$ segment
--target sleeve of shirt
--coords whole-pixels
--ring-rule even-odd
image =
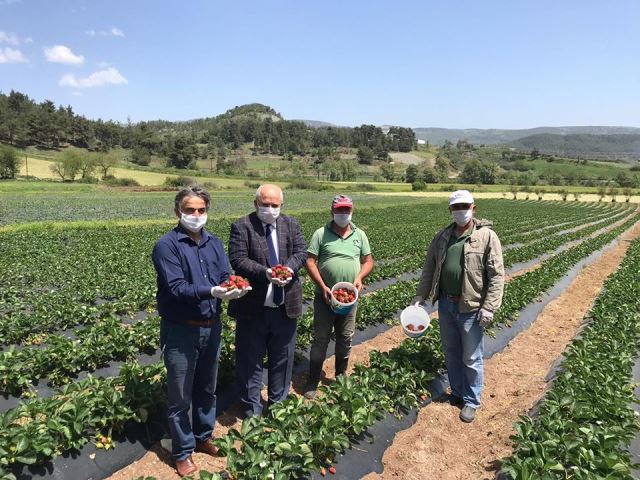
[[[363,257],[371,254],[372,253],[367,235],[362,230],[360,231],[362,244],[361,247],[361,254],[360,252],[361,257]]]
[[[316,256],[319,256],[320,248],[320,244],[322,233],[322,229],[317,229],[313,234],[308,245],[307,252]]]
[[[212,298],[210,286],[202,286],[198,287],[186,281],[181,265],[178,253],[170,243],[166,242],[159,242],[154,248],[152,255],[153,262],[158,276],[159,282],[163,284],[168,292],[178,301],[193,304],[198,304],[203,300]]]
[[[219,284],[227,280],[231,273],[230,263],[224,249],[224,246],[221,240],[217,239],[215,246],[217,250],[218,256],[221,260],[220,270],[219,275]]]

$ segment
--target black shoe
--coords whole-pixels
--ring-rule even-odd
[[[319,384],[319,381],[309,381],[305,387],[304,390],[304,395],[303,393],[304,398],[311,400],[315,398]]]
[[[463,398],[452,394],[450,395],[449,396],[449,402],[452,406],[461,408],[465,405],[464,404]]]
[[[470,423],[474,421],[476,412],[476,409],[468,405],[465,405],[462,409],[459,416],[462,421],[466,423]]]

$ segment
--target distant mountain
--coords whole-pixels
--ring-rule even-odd
[[[640,128],[632,127],[588,126],[571,126],[567,127],[540,127],[528,129],[456,129],[434,128],[413,128],[418,139],[424,140],[436,145],[441,145],[447,140],[455,143],[459,140],[466,140],[475,145],[484,144],[488,145],[495,144],[507,144],[528,136],[543,134],[565,135],[576,134],[603,135],[628,134],[640,134]]]
[[[611,134],[599,135],[589,134],[569,134],[565,135],[549,134],[540,134],[524,137],[510,143],[513,147],[526,150],[536,149],[542,153],[550,153],[571,156],[581,156],[591,158],[618,159],[640,159],[640,132],[633,134]]]
[[[338,126],[336,125],[328,122],[313,120],[308,120],[296,119],[295,121],[303,122],[305,125],[311,128],[336,127]]]

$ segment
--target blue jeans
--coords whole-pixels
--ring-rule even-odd
[[[263,361],[266,353],[268,360],[268,405],[284,400],[288,395],[290,388],[295,349],[297,323],[295,319],[287,317],[284,307],[276,308],[263,307],[257,310],[255,316],[236,319],[236,333],[235,337],[236,357],[236,375],[238,386],[240,402],[245,416],[262,415],[261,393],[263,382]]]
[[[438,302],[439,322],[442,343],[450,386],[453,394],[463,399],[465,405],[475,408],[480,407],[480,400],[483,383],[483,354],[484,350],[483,335],[483,330],[478,321],[478,311],[467,313],[460,313],[458,303],[450,301],[445,295],[441,294]]]
[[[221,343],[221,321],[217,319],[212,327],[195,327],[162,320],[161,325],[160,338],[164,361],[167,371],[167,383],[168,397],[167,401],[168,423],[172,439],[172,454],[175,460],[185,460],[194,450],[197,442],[203,442],[212,437],[216,414],[216,382]],[[191,420],[188,414],[191,408]]]

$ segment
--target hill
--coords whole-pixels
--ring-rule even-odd
[[[532,135],[516,140],[510,144],[516,148],[528,150],[536,149],[540,152],[573,157],[579,156],[588,158],[619,159],[631,160],[640,159],[640,133],[634,134],[610,134],[606,135],[578,134],[559,135],[555,134],[542,134]]]
[[[570,126],[566,127],[540,127],[528,129],[457,129],[435,128],[413,128],[418,139],[428,141],[432,144],[441,145],[447,140],[454,143],[460,140],[466,140],[471,143],[477,145],[507,144],[525,137],[542,134],[565,135],[578,134],[597,135],[640,134],[640,128],[632,127],[602,126]]]

